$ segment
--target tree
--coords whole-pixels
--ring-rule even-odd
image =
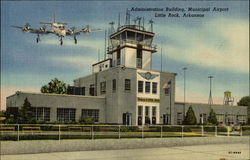
[[[196,117],[192,108],[192,106],[189,107],[184,120],[183,123],[183,124],[190,125],[195,125],[197,122]]]
[[[247,114],[248,116],[248,124],[250,124],[250,96],[246,96],[242,97],[238,103],[237,102],[238,106],[248,106]]]
[[[62,81],[60,81],[56,78],[54,78],[54,79],[50,81],[47,85],[42,86],[40,91],[42,92],[40,93],[52,93],[61,94],[65,94],[67,90],[66,84]]]
[[[31,105],[27,98],[25,98],[24,103],[20,110],[19,111],[19,115],[18,122],[22,124],[31,124],[36,122],[34,115],[31,109]]]
[[[243,96],[237,104],[239,106],[250,106],[250,96],[244,96],[244,98]]]
[[[217,122],[216,114],[213,110],[212,108],[209,114],[208,121],[208,122],[212,124],[216,124],[215,125],[219,122]]]
[[[4,122],[6,119],[6,112],[4,110],[0,110],[0,124],[4,123]]]

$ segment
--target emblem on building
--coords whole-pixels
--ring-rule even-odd
[[[139,75],[145,79],[150,80],[154,79],[156,77],[160,75],[149,73],[151,72],[138,72]]]

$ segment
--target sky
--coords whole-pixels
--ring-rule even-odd
[[[103,30],[107,30],[111,21],[115,21],[115,27],[117,27],[118,15],[120,12],[122,25],[125,21],[125,11],[134,7],[143,8],[184,8],[185,12],[149,11],[131,11],[131,19],[138,17],[145,17],[145,27],[149,28],[148,22],[151,18],[154,22],[154,27],[155,37],[153,43],[158,47],[158,52],[153,54],[153,70],[160,70],[161,67],[160,60],[162,49],[162,67],[164,71],[177,73],[176,80],[176,101],[183,101],[184,93],[184,74],[182,68],[187,66],[186,75],[186,102],[208,103],[209,93],[209,81],[208,76],[212,75],[212,91],[213,103],[219,104],[223,104],[224,91],[229,90],[237,103],[240,98],[249,94],[249,14],[248,10],[249,6],[249,1],[132,1],[124,1],[120,2],[116,1],[1,1],[1,109],[5,109],[6,105],[6,97],[13,94],[17,91],[32,92],[40,92],[40,87],[56,77],[68,84],[73,85],[73,80],[77,78],[91,74],[91,64],[98,62],[98,51],[102,60],[104,56],[105,36],[104,31],[89,34],[85,34],[78,36],[78,44],[75,45],[72,37],[68,37],[64,38],[64,46],[59,46],[59,38],[54,35],[47,35],[41,36],[41,42],[36,43],[36,35],[23,32],[10,26],[15,25],[21,26],[27,23],[36,28],[42,26],[38,23],[42,21],[51,21],[54,13],[57,21],[67,23],[66,28],[75,27],[80,29],[87,25],[93,28],[100,28]],[[196,8],[209,8],[228,8],[227,11],[192,12],[187,10],[189,7]],[[182,17],[183,13],[198,14],[204,14],[204,17]],[[178,13],[181,17],[168,17],[168,13]],[[155,13],[166,14],[166,17],[155,17]]]

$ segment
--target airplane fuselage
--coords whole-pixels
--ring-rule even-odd
[[[65,37],[66,35],[65,25],[60,23],[51,23],[51,31],[55,33],[57,36],[61,37]]]

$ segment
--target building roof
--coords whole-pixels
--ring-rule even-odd
[[[20,94],[27,94],[40,95],[55,96],[60,96],[71,97],[86,98],[105,98],[105,96],[90,96],[76,95],[61,94],[49,93],[43,93],[29,92],[16,91],[16,93],[9,96],[7,98]]]

